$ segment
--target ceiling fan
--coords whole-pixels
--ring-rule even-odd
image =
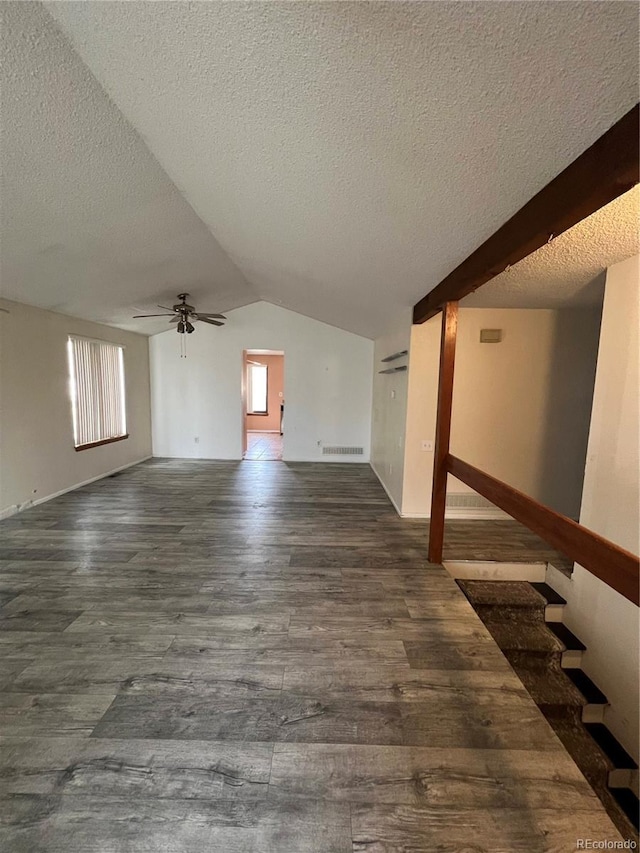
[[[226,318],[223,314],[204,312],[196,312],[194,306],[187,304],[188,293],[181,293],[176,296],[181,302],[175,304],[170,308],[166,306],[158,305],[158,307],[162,308],[168,313],[145,315],[135,315],[133,319],[152,317],[170,316],[172,319],[168,322],[177,324],[177,332],[181,334],[191,334],[195,329],[193,322],[198,321],[217,326],[223,326]]]

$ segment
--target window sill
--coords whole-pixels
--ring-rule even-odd
[[[254,417],[267,417],[269,414],[269,412],[247,412],[247,416]]]
[[[85,444],[74,447],[76,451],[81,451],[120,441],[128,439],[130,435],[126,434],[125,435],[119,436]]]

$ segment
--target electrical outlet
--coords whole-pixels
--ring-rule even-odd
[[[199,436],[195,436],[194,438],[194,442],[197,444],[199,444]]]
[[[391,399],[395,399],[396,395],[396,394],[395,390],[391,390]]]
[[[426,452],[433,452],[434,448],[434,444],[433,440],[421,440],[421,451]]]

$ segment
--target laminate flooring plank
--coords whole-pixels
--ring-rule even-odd
[[[364,667],[348,662],[344,666],[324,665],[311,668],[287,665],[284,676],[283,689],[294,693],[315,694],[341,698],[366,699],[381,702],[444,702],[452,704],[471,705],[497,710],[503,707],[531,708],[530,696],[510,667],[499,671],[463,670],[455,669],[419,670],[411,668],[405,660],[404,664],[380,664]]]
[[[202,850],[223,851],[227,853],[256,853],[257,829],[235,825],[214,826],[205,808],[197,815],[191,800],[116,800],[101,796],[96,798],[65,796],[14,795],[0,800],[3,822],[0,826],[0,847],[13,853],[126,853],[192,853]]]
[[[17,795],[0,803],[6,816],[2,832],[8,849],[20,851],[34,850],[113,853],[196,853],[200,851],[223,851],[227,853],[347,853],[351,848],[349,807],[336,803],[307,804],[298,800],[273,802],[217,799],[210,800],[141,798],[131,799],[69,795],[61,796]]]
[[[124,654],[157,656],[168,650],[174,639],[174,634],[149,634],[135,631],[135,626],[130,626],[130,630],[112,634],[105,632],[82,631],[57,633],[26,631],[0,631],[0,653],[14,658],[31,660],[35,658],[57,661],[91,659],[97,661]]]
[[[603,842],[621,841],[619,835],[603,812],[579,812],[569,815],[562,811],[523,808],[503,809],[463,810],[457,807],[423,808],[411,805],[353,804],[352,811],[353,848],[354,853],[445,853],[471,852],[476,853],[566,853],[577,849],[577,838],[588,838]]]
[[[183,636],[217,636],[260,635],[279,634],[287,631],[289,621],[288,613],[268,613],[255,615],[243,614],[233,615],[227,614],[217,615],[186,614],[179,612],[171,614],[124,610],[112,613],[97,610],[85,611],[68,626],[66,633],[90,631],[112,633],[135,630],[142,632],[168,634],[179,634]]]
[[[558,750],[558,744],[536,707],[509,709],[501,708],[494,719],[485,707],[472,713],[474,706],[416,702],[392,703],[295,694],[284,690],[280,698],[217,699],[213,703],[202,696],[175,692],[170,695],[118,695],[91,735],[97,737],[141,737],[311,743],[339,743],[393,745],[440,746],[455,745],[482,748],[534,748]]]
[[[379,549],[356,547],[329,547],[320,549],[312,547],[304,547],[300,546],[292,549],[290,566],[327,567],[336,566],[342,568],[391,568],[399,566],[421,566],[424,562],[424,555],[416,549],[410,548],[400,549],[391,553],[381,553]]]
[[[74,622],[82,614],[82,608],[74,610],[64,609],[50,609],[45,606],[31,608],[27,606],[15,605],[15,600],[0,611],[0,632],[62,632]]]
[[[348,853],[359,851],[511,853],[572,850],[578,837],[620,839],[603,809],[461,591],[443,567],[427,563],[428,523],[398,517],[368,465],[152,459],[0,522],[0,847],[3,853]],[[514,522],[447,523],[445,554],[499,554],[527,561],[548,550]]]
[[[28,577],[25,572],[9,571],[0,569],[0,595],[9,595],[14,596],[23,592],[28,589],[34,588],[38,582],[37,579]]]
[[[168,661],[164,658],[141,657],[102,658],[98,656],[85,663],[74,661],[55,661],[37,662],[26,667],[12,683],[13,692],[92,694],[149,694],[161,696],[177,692],[182,696],[192,694],[212,700],[216,697],[231,698],[253,697],[278,698],[282,686],[284,666],[255,665],[239,662],[197,660],[186,664],[183,659]]]
[[[427,747],[410,747],[321,744],[275,744],[269,787],[270,796],[296,797],[368,804],[405,804],[431,808],[448,807],[454,802],[462,810],[501,808],[519,808],[590,811],[598,804],[593,790],[572,761],[551,751],[458,749]]]
[[[173,594],[163,594],[162,590],[137,592],[130,590],[122,591],[120,595],[111,597],[100,591],[95,592],[78,590],[73,592],[61,591],[57,593],[36,590],[20,594],[8,603],[0,612],[0,619],[9,618],[20,613],[24,614],[54,612],[75,612],[74,620],[84,611],[120,612],[125,609],[130,611],[168,613],[206,613],[208,603],[198,594],[177,595]]]
[[[81,735],[88,737],[115,697],[114,694],[86,695],[54,694],[36,694],[4,692],[0,696],[0,731],[3,736],[31,736],[36,735],[53,736]]]
[[[77,562],[83,559],[89,559],[97,563],[121,561],[126,562],[135,556],[137,552],[135,549],[119,550],[106,550],[98,545],[92,548],[82,548],[78,546],[76,549],[66,548],[39,547],[31,547],[0,548],[0,559],[14,563],[18,561],[57,562]]]
[[[330,615],[321,616],[317,614],[292,614],[289,626],[289,635],[293,638],[323,637],[327,639],[350,639],[370,642],[378,639],[425,642],[434,634],[439,637],[450,636],[453,642],[453,634],[461,624],[466,625],[465,632],[482,632],[486,630],[475,613],[468,614],[465,609],[452,608],[453,612],[439,611],[438,615],[431,619],[426,618],[370,617],[350,617]],[[452,622],[452,627],[448,628],[446,622]]]
[[[4,608],[8,604],[20,596],[21,592],[19,591],[4,590],[0,592],[0,609]]]
[[[0,691],[9,691],[14,683],[16,678],[25,668],[28,665],[29,661],[20,658],[12,657],[2,657],[0,660]]]
[[[463,669],[504,670],[508,669],[508,665],[502,653],[496,654],[496,648],[490,644],[488,638],[464,639],[459,640],[455,645],[436,637],[431,641],[427,642],[413,641],[404,641],[405,648],[410,666],[419,669],[433,669],[439,666],[446,669]]]
[[[0,738],[0,797],[12,794],[66,794],[118,797],[150,797],[174,799],[211,799],[215,798],[248,799],[267,797],[273,749],[273,744],[200,741],[140,740],[102,740],[94,738],[39,738]]]
[[[398,640],[386,640],[367,643],[349,640],[301,639],[292,639],[288,634],[241,638],[211,638],[176,637],[166,656],[165,660],[186,663],[198,658],[238,666],[248,663],[265,663],[296,668],[304,673],[310,668],[322,667],[335,668],[359,665],[362,672],[371,671],[370,667],[385,663],[403,667],[408,663],[404,644]]]

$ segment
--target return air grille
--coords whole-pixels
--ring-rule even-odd
[[[364,451],[362,447],[332,446],[323,446],[322,451],[323,455],[363,455]]]
[[[446,506],[452,508],[495,508],[493,504],[482,496],[474,493],[450,493],[446,495]]]

